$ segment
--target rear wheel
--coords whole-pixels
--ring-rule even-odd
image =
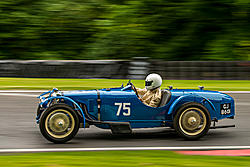
[[[193,140],[198,139],[205,135],[208,131],[210,127],[211,123],[211,121],[208,110],[202,105],[198,103],[187,103],[182,106],[177,112],[174,118],[174,127],[177,132],[180,136],[185,138],[189,140]]]
[[[42,134],[46,139],[52,142],[57,143],[64,143],[72,139],[77,133],[79,129],[79,120],[78,116],[75,112],[70,106],[63,104],[57,104],[50,107],[44,111],[44,112],[41,117],[39,126]]]

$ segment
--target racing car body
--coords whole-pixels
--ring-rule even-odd
[[[106,129],[111,129],[113,133],[131,133],[134,128],[170,127],[175,129],[180,136],[189,139],[197,139],[205,135],[208,131],[211,125],[211,121],[217,122],[219,120],[227,118],[234,118],[235,114],[235,106],[233,98],[226,94],[216,91],[208,91],[201,88],[197,90],[187,89],[168,89],[162,90],[162,96],[161,101],[158,107],[151,107],[146,105],[139,100],[136,90],[133,84],[129,82],[126,87],[111,88],[95,90],[61,91],[56,89],[46,92],[39,96],[40,102],[38,107],[36,120],[40,127],[40,131],[46,139],[55,143],[63,143],[73,138],[80,127],[86,128],[90,125]]]

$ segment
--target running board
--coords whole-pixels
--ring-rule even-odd
[[[220,126],[211,126],[210,129],[215,129],[222,128],[226,128],[237,127],[234,125],[224,125]]]
[[[109,125],[113,134],[131,134],[132,132],[132,128],[131,130],[130,123],[128,122],[110,122]]]

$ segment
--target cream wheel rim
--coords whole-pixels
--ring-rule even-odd
[[[75,121],[72,115],[69,111],[63,109],[59,109],[51,112],[47,117],[45,121],[45,126],[46,130],[49,134],[50,135],[55,138],[64,138],[71,134],[75,126]]]
[[[183,111],[179,118],[179,124],[180,128],[184,133],[188,135],[193,136],[200,134],[205,128],[207,123],[206,115],[205,114],[201,109],[197,108],[189,108]]]

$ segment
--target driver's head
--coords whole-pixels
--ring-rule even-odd
[[[150,74],[146,77],[145,82],[145,86],[147,90],[152,90],[160,87],[162,83],[162,79],[160,75],[158,74],[152,73],[154,74]]]

